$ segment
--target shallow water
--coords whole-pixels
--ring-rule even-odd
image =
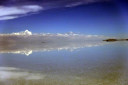
[[[105,43],[107,42],[102,42],[106,44],[104,44],[88,46],[82,47],[81,45],[80,47],[75,49],[76,50],[68,50],[64,49],[60,50],[55,49],[43,51],[38,51],[34,52],[29,55],[25,55],[17,52],[18,53],[11,53],[1,52],[0,57],[0,85],[127,85],[128,83],[128,43],[126,42],[112,42],[108,44]],[[70,45],[67,46],[70,47]]]

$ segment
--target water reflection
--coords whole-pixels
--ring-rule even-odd
[[[44,75],[39,74],[41,73],[33,73],[30,71],[31,72],[20,69],[11,67],[0,67],[0,81],[5,81],[9,80],[18,79],[31,80],[35,80],[42,79],[46,76]]]
[[[128,77],[127,71],[128,71],[127,63],[123,61],[125,59],[118,56],[117,58],[104,58],[106,59],[98,58],[101,60],[97,60],[99,61],[93,59],[89,60],[89,63],[87,60],[83,60],[86,62],[81,61],[79,62],[70,63],[70,65],[68,64],[70,66],[64,66],[66,65],[62,62],[63,64],[59,65],[61,66],[55,65],[51,66],[50,63],[45,64],[45,67],[49,67],[49,69],[45,69],[35,71],[31,70],[11,67],[0,67],[0,84],[3,85],[36,85],[34,84],[39,85],[60,85],[58,84],[65,85],[127,85]],[[55,62],[50,62],[53,64],[55,64]],[[26,63],[29,64],[29,63],[30,62]],[[38,67],[33,67],[36,68]],[[42,66],[41,64],[40,66]]]
[[[45,41],[44,36],[40,41],[38,41],[42,36],[39,39],[31,37],[33,38],[29,40],[21,41],[25,39],[18,38],[18,41],[15,41],[15,37],[13,40],[12,37],[9,41],[7,40],[3,41],[3,39],[0,43],[0,54],[0,67],[0,85],[127,85],[128,83],[128,59],[127,55],[128,47],[127,48],[128,43],[126,42],[112,42],[112,43],[100,41],[101,40],[81,40],[83,39],[77,40],[76,38],[72,40],[66,38],[65,40],[61,39],[63,41],[60,41],[60,37],[54,38],[50,38],[50,40],[48,36]],[[27,58],[26,55],[30,55]],[[21,54],[26,54],[24,55],[19,55]],[[29,39],[31,38],[28,35]],[[34,42],[30,42],[33,41],[33,39],[34,39]],[[79,49],[80,50],[76,50],[74,49]],[[26,35],[25,38],[26,40]],[[68,51],[65,50],[70,50]]]
[[[13,43],[6,45],[6,48],[4,45],[0,45],[0,53],[7,53],[20,54],[24,54],[28,56],[31,54],[33,53],[31,52],[45,51],[49,51],[56,50],[60,51],[61,50],[67,50],[72,51],[79,48],[92,47],[97,46],[101,46],[106,44],[110,44],[109,43],[100,41],[88,41],[82,42],[84,41],[78,42],[79,41],[75,42],[67,42],[53,43],[40,43],[42,42],[36,43],[29,43],[31,42],[27,43],[22,43],[18,44],[20,43],[12,44]]]

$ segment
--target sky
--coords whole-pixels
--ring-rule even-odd
[[[119,35],[127,35],[128,33],[128,1],[126,0],[3,0],[1,1],[0,2],[0,33],[9,33],[23,31],[27,29],[28,30],[33,32],[34,33],[64,33],[71,32],[83,34],[102,35],[112,36]]]

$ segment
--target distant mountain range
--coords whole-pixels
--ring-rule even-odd
[[[102,41],[110,42],[121,41],[128,41],[128,39],[107,39]]]

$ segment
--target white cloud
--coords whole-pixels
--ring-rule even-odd
[[[10,2],[14,4],[15,5],[9,6],[6,5],[6,7],[4,4],[0,6],[0,20],[6,20],[13,19],[23,16],[27,14],[35,13],[41,10],[54,9],[54,8],[65,7],[73,7],[86,4],[97,2],[112,1],[110,0],[70,0],[72,1],[68,0],[70,1],[66,0],[58,1],[59,0],[54,0],[51,2],[50,0],[46,1],[48,0],[42,1],[38,1],[34,0],[36,1],[30,0],[25,0],[27,1],[23,0],[25,1],[18,0],[14,1],[16,0],[8,0],[4,1],[4,0],[1,2],[5,3],[3,2],[7,3],[11,3]],[[31,5],[34,4],[35,4],[36,2],[36,5]],[[28,5],[25,4],[30,4]],[[22,3],[22,7],[21,5]]]
[[[74,2],[76,3],[72,3],[65,6],[66,7],[73,7],[78,6],[84,4],[81,2]]]
[[[5,20],[17,18],[21,16],[21,15],[25,15],[25,14],[37,12],[43,9],[41,6],[37,5],[25,5],[23,6],[12,6],[10,7],[0,6],[0,20]]]
[[[5,20],[14,19],[18,17],[19,16],[2,16],[1,18],[0,16],[0,20]]]
[[[68,4],[64,7],[73,7],[85,4],[88,4],[98,2],[102,2],[106,1],[107,2],[112,0],[78,0],[77,2],[73,2],[69,4]]]
[[[12,33],[12,35],[32,35],[32,32],[27,30],[24,31],[16,33]]]

